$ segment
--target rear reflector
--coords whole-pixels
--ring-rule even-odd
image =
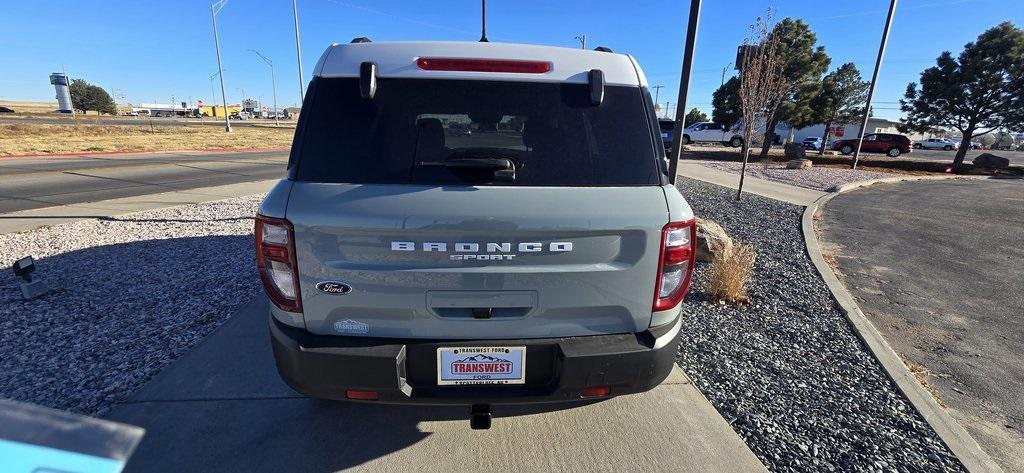
[[[346,396],[348,399],[359,400],[378,400],[379,396],[378,392],[374,391],[354,390],[346,390]]]
[[[422,70],[439,71],[487,72],[524,73],[531,74],[540,74],[550,72],[552,68],[551,62],[495,59],[440,58],[422,57],[416,60],[417,67]]]
[[[610,392],[610,387],[606,386],[600,386],[596,387],[586,387],[581,390],[579,395],[583,398],[607,396]]]

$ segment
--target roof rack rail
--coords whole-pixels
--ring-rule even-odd
[[[606,52],[613,52],[610,48],[603,46],[599,46],[594,49],[595,51]]]
[[[358,37],[354,38],[349,42],[352,43],[370,43],[372,42],[369,38],[364,36],[365,37]]]

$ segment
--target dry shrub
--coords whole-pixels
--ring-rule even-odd
[[[732,303],[743,303],[748,302],[747,287],[756,257],[756,252],[752,245],[736,242],[731,246],[716,253],[712,263],[709,293],[715,299]]]

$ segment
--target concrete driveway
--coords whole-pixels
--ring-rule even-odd
[[[678,369],[659,387],[650,392],[577,407],[495,408],[495,421],[490,431],[470,431],[466,408],[410,407],[318,401],[296,395],[280,380],[274,367],[266,321],[267,308],[261,297],[240,312],[188,354],[167,368],[127,401],[113,408],[106,417],[146,428],[146,434],[127,466],[127,471],[296,471],[332,471],[357,468],[361,471],[722,471],[764,471],[764,467],[710,404]]]
[[[821,227],[825,253],[835,256],[844,282],[871,321],[914,370],[923,370],[933,392],[978,442],[1007,471],[1024,471],[1024,319],[1024,180],[989,180],[922,181],[874,186],[837,196],[824,209]]]

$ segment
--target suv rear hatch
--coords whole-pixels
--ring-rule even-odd
[[[292,152],[290,177],[293,181],[286,218],[294,225],[297,266],[306,328],[313,333],[405,338],[531,338],[638,332],[650,325],[663,226],[669,221],[656,144],[658,130],[644,93],[636,86],[606,86],[602,105],[592,106],[587,84],[468,80],[378,79],[374,99],[361,98],[358,78],[317,78],[310,88]],[[347,292],[317,290],[321,282],[340,282],[352,289]]]

